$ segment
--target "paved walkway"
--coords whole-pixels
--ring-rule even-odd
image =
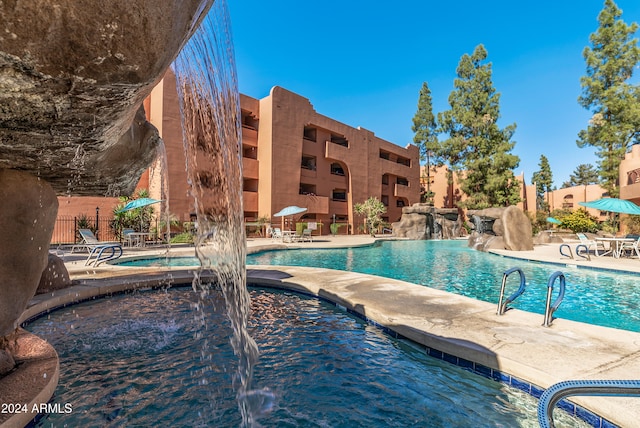
[[[640,375],[640,334],[557,319],[550,328],[542,327],[542,316],[512,309],[503,316],[497,316],[495,305],[401,281],[349,272],[303,267],[250,266],[247,275],[249,283],[298,290],[328,299],[421,344],[511,375],[544,389],[559,381],[585,379],[638,379]],[[66,266],[74,279],[85,280],[82,284],[50,295],[36,296],[27,312],[31,313],[65,301],[166,280],[166,275],[160,273],[157,268],[126,268],[114,266],[84,267],[84,258],[66,258]],[[640,272],[640,259],[593,258],[589,261],[567,259],[559,254],[559,244],[535,246],[533,251],[522,252],[496,251],[498,255],[557,263]],[[636,426],[640,416],[640,398],[575,398],[575,402],[624,427]],[[248,239],[248,252],[271,248],[296,247],[333,247],[371,244],[374,240],[366,236],[323,238],[310,243],[284,244],[265,239]],[[139,250],[126,250],[126,256],[162,254],[167,250],[146,248]],[[190,275],[183,269],[173,268],[171,273],[175,281],[189,281]],[[190,247],[172,249],[172,253],[193,255],[194,249]]]

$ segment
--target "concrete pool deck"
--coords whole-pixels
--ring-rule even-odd
[[[516,310],[509,311],[503,316],[496,316],[496,305],[401,281],[350,272],[305,267],[251,266],[247,269],[248,284],[294,290],[329,300],[424,346],[489,368],[542,388],[567,380],[598,379],[640,379],[640,333],[636,333],[557,319],[547,328],[541,326],[544,316]],[[133,288],[152,286],[168,282],[166,272],[170,270],[173,283],[189,283],[193,275],[184,268],[135,268],[116,266],[84,267],[84,257],[66,257],[65,262],[71,276],[78,284],[66,289],[34,297],[22,318],[27,319],[50,308],[80,300]],[[559,254],[559,244],[547,244],[525,252],[495,251],[502,256],[564,264],[572,268],[583,266],[640,273],[640,259],[593,258],[589,261],[567,259]],[[636,426],[640,416],[640,400],[636,398],[593,397],[570,400],[622,427]],[[363,236],[349,237],[322,237],[311,243],[285,244],[275,243],[268,239],[251,239],[247,241],[248,252],[283,247],[326,248],[372,244],[374,239]],[[125,256],[146,256],[165,253],[164,249],[125,250]],[[191,247],[171,249],[175,254],[194,254]]]

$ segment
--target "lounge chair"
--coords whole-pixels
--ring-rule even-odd
[[[589,238],[583,233],[576,233],[581,245],[583,245],[587,248],[587,252],[593,250],[596,257],[605,255],[611,252],[611,249],[607,250],[603,242],[600,242]],[[599,248],[602,252],[599,254],[598,252]]]
[[[294,236],[293,241],[296,242],[313,242],[312,237],[311,230],[309,229],[304,229],[301,235],[298,235]]]
[[[71,249],[71,254],[77,249],[83,249],[89,251],[89,255],[85,262],[85,265],[90,265],[97,266],[101,263],[119,258],[123,254],[122,245],[118,242],[113,242],[99,241],[90,229],[79,229],[79,233],[82,239],[81,243],[74,245]]]

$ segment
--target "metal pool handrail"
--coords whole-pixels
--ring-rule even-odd
[[[541,428],[554,428],[553,415],[553,409],[558,402],[565,397],[578,395],[583,396],[640,396],[640,380],[576,380],[561,382],[553,385],[543,392],[539,400],[537,411],[539,424]]]
[[[547,327],[551,326],[553,319],[553,315],[554,313],[560,305],[564,297],[565,289],[565,285],[566,281],[564,275],[561,271],[555,271],[550,277],[548,281],[547,288],[548,286],[546,305],[544,321],[543,326]],[[560,280],[560,288],[558,296],[555,301],[551,305],[551,299],[554,286],[554,282],[558,277]]]
[[[504,272],[501,286],[499,300],[498,304],[497,315],[502,315],[508,310],[507,305],[513,301],[522,294],[524,293],[526,285],[526,281],[525,276],[523,272],[520,268],[515,267],[508,270]],[[514,272],[518,272],[520,277],[520,285],[517,291],[510,296],[503,302],[506,283],[507,277]]]

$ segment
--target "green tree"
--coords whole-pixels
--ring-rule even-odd
[[[459,171],[464,168],[464,174],[460,176],[462,191],[467,195],[467,199],[461,206],[478,209],[494,206],[505,206],[517,203],[520,199],[520,189],[512,170],[519,165],[519,157],[510,153],[516,144],[511,139],[516,128],[515,123],[503,129],[498,128],[497,122],[500,117],[499,101],[500,95],[493,87],[491,63],[484,63],[487,57],[487,52],[483,45],[478,45],[471,56],[467,54],[463,55],[457,68],[457,77],[454,81],[454,88],[449,97],[450,110],[438,114],[439,131],[448,134],[449,138],[441,143],[440,154],[449,164],[452,170]]]
[[[416,145],[419,149],[421,160],[426,162],[426,181],[427,185],[424,198],[426,202],[432,202],[433,194],[430,187],[431,164],[440,165],[443,163],[439,153],[439,147],[438,136],[436,130],[437,126],[434,114],[432,108],[432,97],[427,83],[423,82],[419,95],[417,111],[413,118],[412,130],[415,134],[413,140]]]
[[[596,169],[590,164],[579,164],[570,176],[568,181],[563,183],[562,188],[564,188],[582,185],[599,184],[599,175]]]
[[[640,88],[628,83],[633,74],[634,69],[640,61],[640,50],[637,39],[632,37],[638,28],[637,22],[627,25],[621,18],[622,13],[613,0],[605,0],[604,7],[598,16],[599,28],[589,36],[592,47],[586,46],[583,53],[586,64],[586,75],[581,78],[582,93],[578,99],[580,105],[593,113],[587,129],[579,131],[577,143],[579,147],[592,146],[596,148],[596,155],[600,158],[599,165],[602,185],[613,198],[619,196],[618,178],[619,165],[630,145],[640,140]]]
[[[547,156],[541,155],[539,165],[540,170],[533,173],[532,177],[532,181],[536,186],[536,202],[538,210],[548,211],[549,207],[548,202],[544,200],[544,194],[548,193],[552,190],[553,178],[552,172],[548,161]]]
[[[382,216],[386,211],[384,204],[375,197],[371,197],[362,203],[358,203],[354,205],[354,211],[358,214],[365,216],[365,224],[368,231],[373,237],[379,226],[383,223]]]

